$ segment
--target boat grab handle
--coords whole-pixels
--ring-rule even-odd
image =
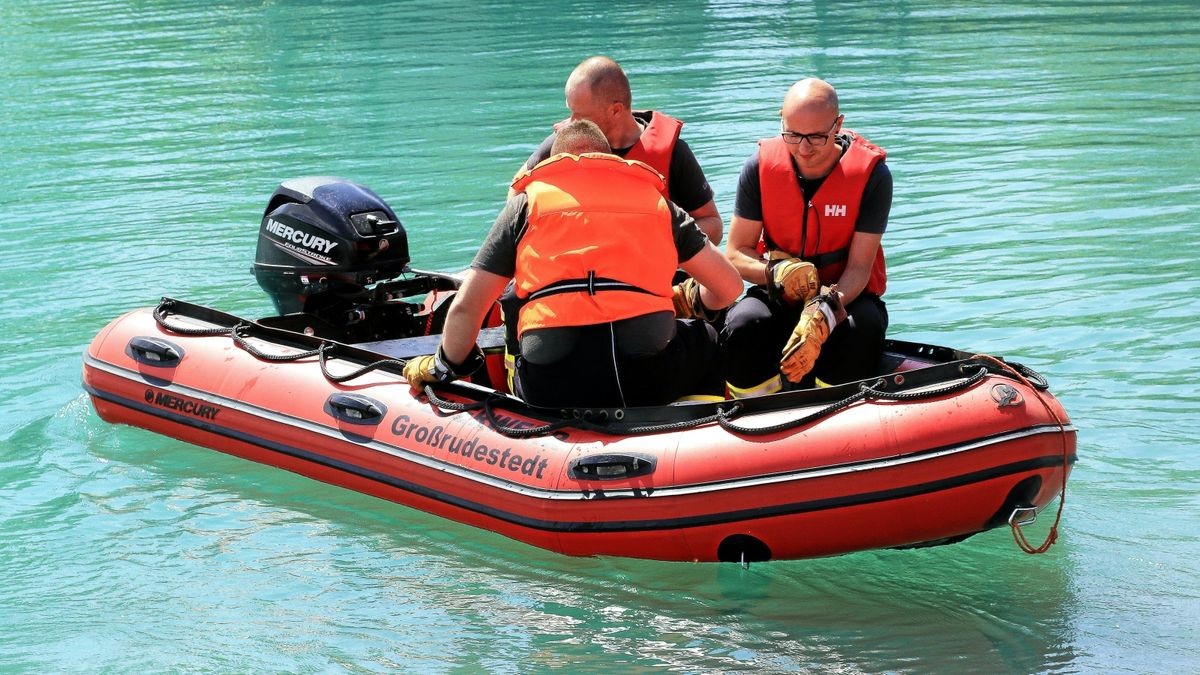
[[[380,402],[360,394],[334,393],[327,399],[324,411],[337,419],[348,423],[367,425],[376,424],[382,420],[386,413],[386,406]]]
[[[651,474],[655,469],[656,461],[651,457],[628,454],[596,454],[580,457],[571,462],[569,469],[569,475],[573,478],[579,480],[604,480],[623,479]]]
[[[130,339],[128,343],[128,354],[138,362],[145,365],[165,367],[172,367],[178,364],[182,357],[182,349],[168,341],[149,337],[137,336]]]

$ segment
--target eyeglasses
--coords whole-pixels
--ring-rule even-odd
[[[843,116],[839,115],[835,120],[828,131],[823,133],[804,134],[795,132],[787,131],[784,127],[784,122],[781,118],[781,135],[785,143],[797,145],[806,140],[807,140],[812,147],[822,147],[826,145],[834,129],[841,120]]]

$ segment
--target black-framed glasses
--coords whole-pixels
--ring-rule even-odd
[[[785,143],[798,145],[806,139],[813,148],[822,147],[826,145],[835,128],[843,117],[839,114],[828,131],[823,133],[805,134],[789,131],[785,129],[783,120],[781,118],[781,135]]]

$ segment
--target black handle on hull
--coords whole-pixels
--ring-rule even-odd
[[[379,423],[386,414],[386,406],[382,403],[366,396],[359,394],[335,393],[328,398],[325,405],[325,412],[339,420],[352,424],[371,425]]]
[[[655,459],[645,456],[619,454],[595,454],[581,457],[571,462],[569,469],[569,476],[578,480],[610,480],[623,479],[651,474],[655,469]]]
[[[131,338],[127,346],[127,353],[137,362],[146,365],[165,367],[175,367],[183,357],[183,350],[173,343],[157,338],[137,336]]]

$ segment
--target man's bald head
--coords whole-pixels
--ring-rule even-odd
[[[827,113],[835,118],[839,113],[838,95],[832,85],[818,78],[805,78],[792,85],[785,96],[781,113],[782,117],[786,118],[797,112],[814,113]]]
[[[631,92],[628,78],[618,63],[607,56],[592,56],[582,62],[573,70],[566,83],[565,92],[569,99],[573,88],[582,87],[598,102],[604,104],[618,101],[628,109],[631,105]]]

